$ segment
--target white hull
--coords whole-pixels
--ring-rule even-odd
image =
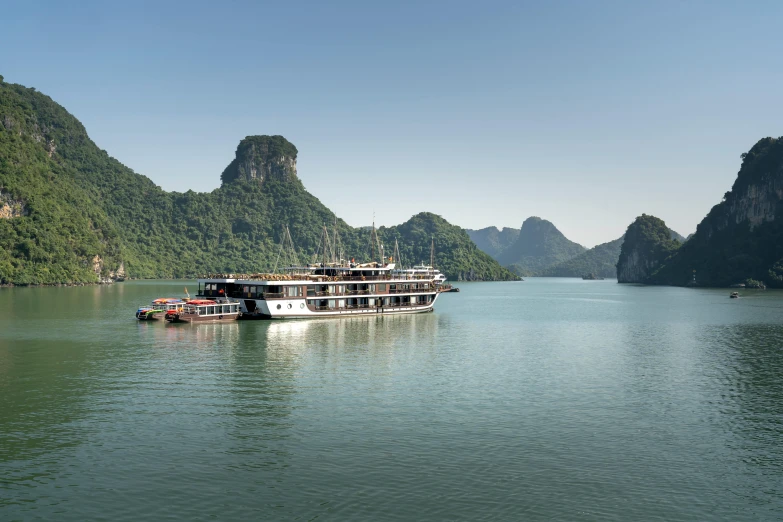
[[[314,310],[312,304],[308,307],[308,302],[312,303],[312,300],[299,299],[277,299],[273,300],[251,299],[231,299],[240,303],[243,316],[248,317],[260,317],[272,319],[301,319],[333,317],[369,316],[426,313],[433,311],[438,294],[434,294],[431,302],[419,304],[400,306],[391,305],[379,307],[375,306],[371,307],[328,310]]]

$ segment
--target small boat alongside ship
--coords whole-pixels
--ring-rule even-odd
[[[212,300],[204,300],[194,299],[185,304],[181,309],[167,311],[165,315],[165,320],[170,323],[190,323],[213,322],[224,322],[235,321],[240,317],[241,313],[239,304],[234,302],[220,302]]]
[[[162,319],[166,313],[173,310],[181,310],[184,305],[187,301],[187,299],[172,298],[157,298],[152,301],[151,305],[144,305],[139,307],[135,314],[136,318],[141,321],[150,321]]]

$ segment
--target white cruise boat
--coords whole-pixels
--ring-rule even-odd
[[[406,276],[410,279],[432,279],[438,287],[447,281],[447,277],[438,270],[429,265],[416,265],[412,268],[408,269],[394,270],[395,274]]]
[[[198,279],[199,288],[198,296],[207,299],[226,299],[240,304],[243,318],[287,319],[421,313],[433,311],[434,304],[439,294],[433,278],[412,278],[395,272],[393,262],[385,265],[374,262],[360,265],[318,267],[307,273],[238,275],[228,274],[224,277]]]
[[[336,237],[330,242],[329,235],[324,227],[322,250],[324,256],[323,263],[299,266],[288,230],[285,230],[280,254],[290,253],[292,262],[284,274],[224,274],[198,280],[198,298],[239,302],[243,318],[289,319],[423,313],[433,311],[435,302],[439,294],[435,275],[424,270],[413,277],[406,271],[396,270],[391,258],[386,263],[382,245],[378,242],[381,263],[377,261],[361,264],[339,261],[332,245],[337,243]],[[377,243],[377,236],[373,225],[371,238]]]

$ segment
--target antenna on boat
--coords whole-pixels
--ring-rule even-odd
[[[434,236],[432,236],[431,239],[431,243],[430,262],[430,266],[433,267],[434,267]]]

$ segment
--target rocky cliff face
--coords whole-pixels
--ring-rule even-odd
[[[268,180],[279,180],[283,181],[297,179],[296,163],[297,151],[296,147],[281,136],[249,136],[242,140],[237,149],[235,158],[224,171],[221,176],[223,184],[239,180],[249,182],[253,181],[262,184]]]
[[[19,199],[14,199],[0,188],[0,219],[9,219],[26,216],[30,214],[24,201]]]
[[[747,153],[742,155],[742,165],[731,190],[725,193],[723,201],[714,206],[698,226],[696,232],[650,281],[654,283],[680,285],[691,284],[695,275],[697,285],[712,286],[726,286],[752,279],[766,282],[770,286],[783,287],[783,138],[765,138],[758,141]]]
[[[713,233],[738,224],[747,223],[751,231],[765,223],[774,221],[776,216],[780,217],[783,198],[783,139],[766,138],[761,140],[747,153],[742,155],[743,163],[731,191],[724,194],[724,201],[715,207],[700,225],[698,232],[705,237],[710,237]]]
[[[643,214],[639,217],[628,227],[621,247],[619,259],[617,265],[617,278],[619,283],[647,283],[649,279],[667,259],[679,246],[679,242],[671,238],[672,234],[663,221],[656,217]]]

